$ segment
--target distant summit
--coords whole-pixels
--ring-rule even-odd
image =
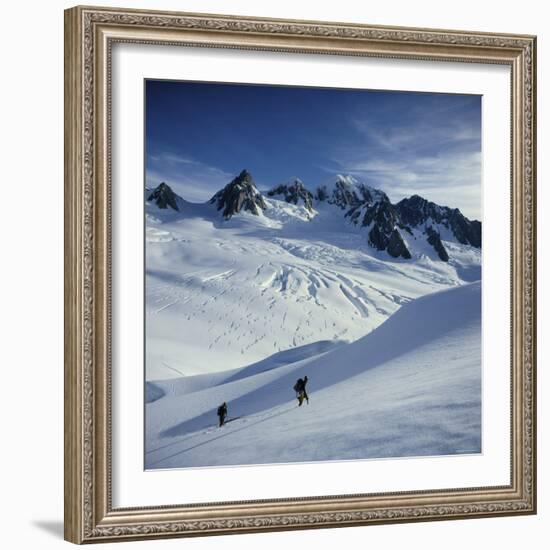
[[[169,207],[176,211],[180,211],[178,203],[181,199],[178,195],[174,193],[170,186],[163,182],[162,182],[152,192],[147,199],[150,202],[154,202],[158,207],[162,209],[166,209]]]
[[[288,203],[299,205],[301,202],[309,212],[313,212],[313,194],[306,188],[301,180],[295,177],[290,179],[287,183],[281,184],[267,192],[268,197],[280,197]]]
[[[221,190],[216,193],[209,201],[211,204],[215,204],[218,211],[223,210],[222,214],[225,219],[229,219],[234,215],[242,211],[247,211],[255,215],[259,215],[260,211],[265,210],[267,206],[253,179],[251,174],[246,170],[244,170]]]
[[[371,204],[387,198],[385,193],[377,189],[372,188],[351,175],[346,175],[338,174],[318,187],[315,193],[315,198],[320,201],[325,201],[338,206],[343,209],[359,206],[360,204],[367,203]]]

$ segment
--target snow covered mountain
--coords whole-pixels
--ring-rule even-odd
[[[302,205],[309,213],[314,214],[316,205],[323,203],[337,206],[352,223],[366,229],[370,246],[380,251],[385,251],[393,258],[411,259],[416,249],[425,249],[426,243],[431,247],[437,258],[445,262],[449,261],[449,254],[443,240],[481,248],[481,222],[467,219],[459,210],[436,204],[416,195],[393,204],[383,191],[370,187],[353,176],[338,174],[315,189],[314,193],[308,190],[302,181],[296,177],[268,191],[267,196],[296,205]],[[251,173],[244,169],[238,176],[213,196],[210,202],[223,212],[224,219],[229,219],[242,210],[257,215],[268,207],[263,196],[256,186]],[[170,207],[178,211],[181,200],[165,183],[161,183],[149,196],[160,208]]]
[[[453,209],[430,202],[417,195],[402,200],[396,204],[392,204],[387,195],[383,192],[368,186],[352,176],[338,175],[329,182],[319,187],[316,192],[317,200],[337,205],[345,211],[345,215],[355,224],[366,229],[369,244],[378,250],[385,251],[394,258],[411,259],[415,249],[421,248],[427,243],[433,248],[439,259],[445,262],[449,260],[449,255],[442,239],[481,248],[481,223],[477,221],[470,221],[457,209]]]
[[[255,364],[231,371],[147,383],[146,428],[146,469],[162,468],[437,455],[481,453],[481,284],[477,282],[430,294],[405,305],[371,333],[351,343],[323,342],[275,354]],[[296,378],[308,375],[309,404],[298,407],[292,388]],[[221,429],[216,428],[216,408],[223,400],[228,403],[229,423]]]
[[[473,221],[468,220],[457,208],[453,209],[440,206],[417,195],[413,195],[412,197],[404,199],[397,203],[396,208],[399,213],[402,223],[409,227],[432,227],[440,234],[445,231],[450,231],[458,242],[480,248],[481,246],[481,223],[475,220]]]
[[[454,232],[461,222],[451,222],[452,211],[435,219],[429,209],[414,222],[407,213],[409,225],[405,225],[397,205],[392,205],[385,193],[367,186],[352,177],[336,177],[313,192],[295,179],[280,189],[262,195],[249,172],[245,170],[206,203],[196,204],[185,201],[164,184],[146,194],[146,375],[149,381],[229,370],[282,353],[324,342],[352,342],[374,330],[405,304],[423,295],[481,279],[481,250],[474,245],[461,242]],[[427,233],[432,226],[448,256],[447,261],[441,261],[439,252]],[[403,251],[397,252],[405,246],[410,258]]]
[[[270,197],[281,198],[287,202],[298,205],[302,203],[307,210],[311,212],[313,211],[313,194],[307,189],[302,181],[298,178],[291,178],[288,182],[275,187],[266,193]]]
[[[247,170],[243,170],[239,175],[234,178],[231,182],[211,198],[210,203],[215,204],[218,211],[223,210],[223,217],[228,220],[234,215],[242,211],[249,212],[256,215],[262,210],[266,208],[264,200],[257,188],[251,174]]]
[[[325,201],[331,204],[335,204],[341,208],[346,209],[364,204],[372,205],[388,198],[384,192],[373,188],[360,181],[355,176],[338,174],[321,185],[316,189],[315,194],[316,199],[320,201]]]
[[[146,188],[146,194],[147,200],[154,203],[159,209],[166,209],[169,207],[179,212],[183,202],[183,199],[178,195],[164,182],[162,182],[152,191]]]

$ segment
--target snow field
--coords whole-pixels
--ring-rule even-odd
[[[258,216],[242,213],[225,222],[211,206],[181,202],[181,212],[159,209],[147,202],[146,259],[146,379],[156,380],[228,370],[261,360],[278,352],[326,340],[354,341],[376,328],[404,304],[422,295],[479,278],[479,250],[455,244],[453,256],[448,265],[422,253],[413,261],[393,260],[384,252],[377,252],[366,244],[365,234],[345,220],[336,206],[320,204],[314,218],[308,221],[302,207],[270,199],[265,214]]]
[[[164,468],[419,456],[481,452],[481,285],[477,282],[428,295],[407,304],[374,331],[352,343],[326,342],[280,354],[245,368],[214,374],[147,383],[147,430],[145,464],[147,469]],[[307,374],[310,404],[298,408],[292,389],[296,379]],[[228,402],[230,423],[221,428],[216,427],[215,409],[223,400]]]

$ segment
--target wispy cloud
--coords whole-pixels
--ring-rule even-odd
[[[228,183],[235,176],[214,166],[208,165],[186,156],[182,156],[169,152],[156,153],[147,155],[146,172],[146,184],[148,188],[153,188],[163,181],[172,187],[174,191],[185,199],[194,202],[202,202],[211,198],[213,194]]]
[[[380,111],[370,116],[357,116],[348,121],[362,138],[355,143],[350,140],[333,149],[329,159],[331,167],[335,165],[342,171],[351,173],[365,180],[369,185],[383,189],[394,202],[413,194],[418,194],[440,204],[460,208],[468,217],[481,219],[481,190],[482,168],[480,124],[479,114],[465,118],[463,109],[444,107],[417,108],[404,112],[402,122],[389,125],[384,124],[387,113]]]
[[[197,162],[190,158],[175,154],[165,152],[160,154],[155,155],[151,154],[148,158],[153,162],[161,162],[173,164],[197,164]]]
[[[480,219],[481,215],[481,153],[460,153],[454,152],[431,157],[422,157],[405,161],[379,161],[359,163],[355,165],[348,165],[348,171],[360,177],[372,186],[384,189],[393,201],[397,201],[416,193],[442,205],[458,207],[469,217]]]

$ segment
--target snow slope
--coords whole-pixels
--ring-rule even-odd
[[[478,453],[481,449],[481,284],[476,282],[429,294],[406,304],[371,333],[351,343],[321,342],[274,355],[248,367],[224,372],[147,383],[145,464],[147,469],[265,463]],[[310,403],[298,408],[292,389],[296,379],[308,374]],[[216,428],[216,408],[223,400],[228,402],[229,424]]]
[[[364,231],[350,223],[337,205],[318,202],[313,213],[301,205],[289,204],[282,200],[266,199],[267,208],[257,216],[243,212],[225,221],[211,204],[193,204],[178,198],[179,211],[160,208],[146,201],[146,379],[150,381],[229,370],[262,360],[276,353],[325,341],[354,341],[375,329],[403,305],[420,296],[480,278],[480,250],[454,243],[448,244],[452,259],[447,263],[438,261],[433,250],[418,248],[412,261],[397,260],[368,246]]]

